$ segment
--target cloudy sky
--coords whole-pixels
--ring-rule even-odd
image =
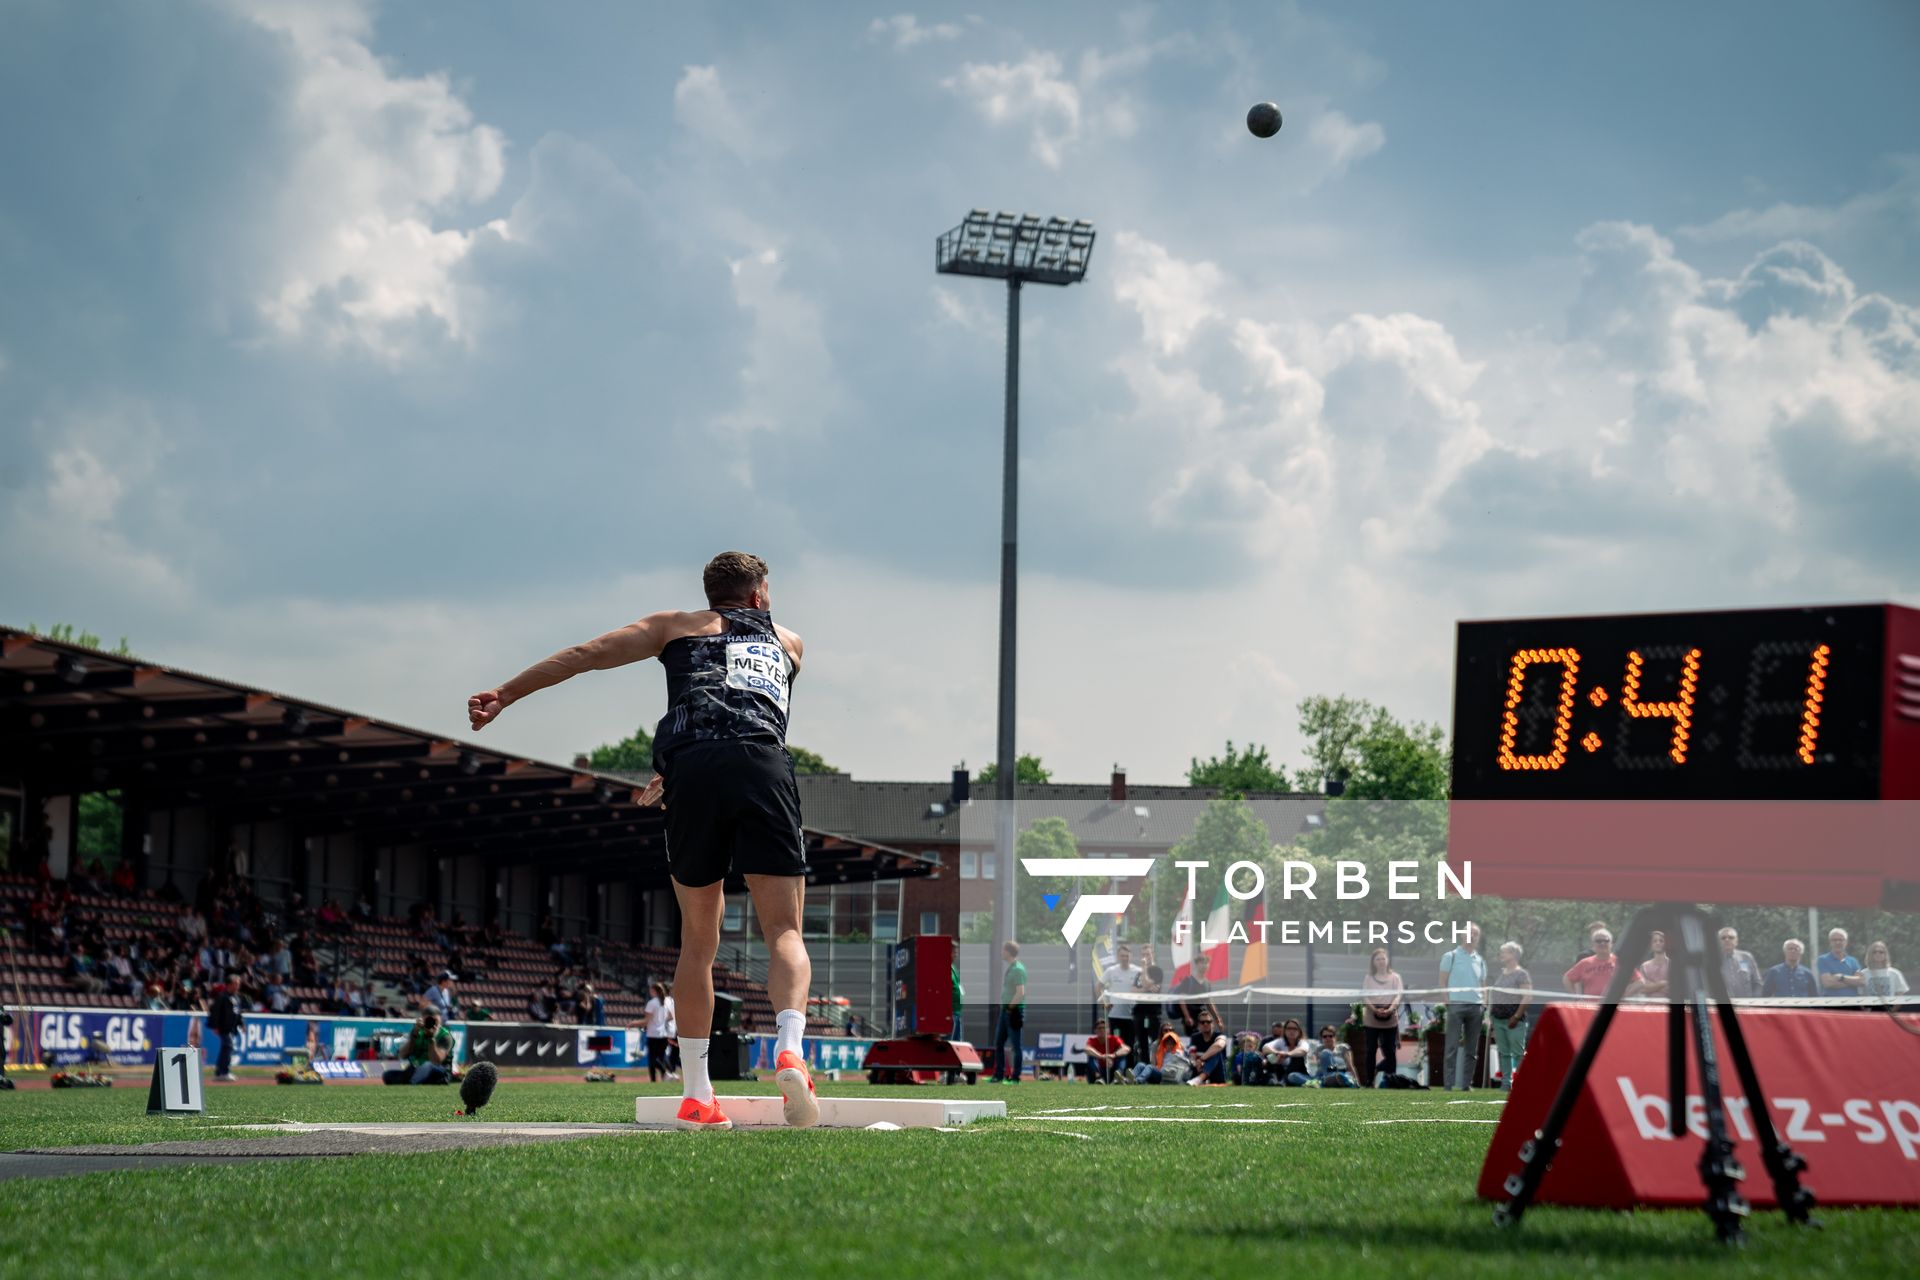
[[[1296,700],[1341,691],[1440,722],[1448,717],[1453,621],[1465,617],[1920,598],[1920,8],[1904,3],[1539,6],[1046,5],[907,12],[839,5],[419,4],[254,0],[156,5],[10,0],[0,24],[0,621],[77,623],[149,656],[463,737],[465,698],[554,649],[663,607],[696,607],[703,559],[738,546],[773,563],[776,615],[809,640],[792,736],[860,777],[932,777],[992,755],[1004,290],[932,273],[932,239],[974,206],[1091,218],[1101,234],[1086,284],[1026,294],[1020,740],[1066,778],[1170,781],[1229,737],[1296,755]],[[664,709],[660,676],[645,667],[586,677],[510,710],[485,740],[552,759],[621,735]],[[1241,122],[1260,98],[1282,105],[1283,133],[1262,143]]]

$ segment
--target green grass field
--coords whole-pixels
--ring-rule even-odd
[[[1817,1275],[1844,1259],[1848,1275],[1911,1275],[1920,1213],[1824,1210],[1824,1232],[1789,1231],[1774,1214],[1756,1214],[1743,1251],[1718,1247],[1702,1214],[1674,1210],[1628,1214],[1536,1208],[1518,1232],[1497,1232],[1471,1190],[1491,1128],[1464,1124],[1367,1125],[1384,1118],[1497,1116],[1496,1106],[1446,1106],[1443,1094],[1026,1085],[961,1091],[968,1097],[1007,1097],[1012,1116],[961,1131],[669,1133],[433,1154],[297,1160],[0,1182],[0,1276],[92,1276],[380,1274],[410,1280],[450,1277],[685,1275],[882,1277],[1171,1276],[1184,1280],[1290,1273],[1498,1277]],[[113,1090],[0,1094],[0,1149],[214,1137],[246,1140],[226,1124],[280,1120],[452,1120],[453,1090],[348,1087],[211,1089],[206,1118],[148,1119],[144,1087]],[[522,1121],[630,1121],[636,1085],[503,1084],[486,1118]],[[1106,1115],[1296,1119],[1306,1124],[1092,1123],[1039,1114],[1055,1108],[1134,1107]],[[822,1092],[876,1092],[846,1084]]]

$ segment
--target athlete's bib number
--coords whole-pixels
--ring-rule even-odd
[[[784,716],[788,707],[789,660],[783,647],[777,642],[752,640],[748,641],[728,641],[727,646],[727,685],[759,694],[774,703]]]

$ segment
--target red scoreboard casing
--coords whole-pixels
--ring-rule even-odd
[[[920,1035],[946,1036],[952,1029],[954,942],[949,936],[921,935],[896,943],[892,951],[892,1037]]]
[[[1449,808],[1448,861],[1472,864],[1472,893],[1514,898],[1694,901],[1730,904],[1920,909],[1920,610],[1884,604],[1679,614],[1460,623],[1455,686],[1453,798]]]

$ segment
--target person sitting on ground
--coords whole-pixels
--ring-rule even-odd
[[[1095,1084],[1108,1084],[1114,1081],[1118,1071],[1124,1079],[1125,1068],[1122,1061],[1131,1051],[1125,1039],[1111,1032],[1109,1021],[1103,1018],[1096,1020],[1092,1034],[1088,1038],[1086,1049],[1088,1060],[1086,1066],[1089,1082]]]
[[[1280,1034],[1263,1045],[1262,1052],[1268,1064],[1270,1078],[1288,1086],[1299,1087],[1307,1082],[1307,1058],[1310,1048],[1304,1037],[1304,1029],[1298,1020],[1290,1018],[1280,1025]]]
[[[1270,1084],[1266,1062],[1259,1050],[1259,1038],[1254,1032],[1241,1032],[1236,1037],[1236,1049],[1231,1066],[1231,1080],[1234,1085],[1257,1086]]]
[[[1330,1024],[1321,1029],[1319,1046],[1310,1056],[1313,1076],[1321,1088],[1357,1088],[1356,1073],[1349,1045],[1340,1040],[1338,1030]]]
[[[1228,1062],[1230,1058],[1228,1039],[1223,1029],[1218,1026],[1210,1009],[1202,1008],[1197,1015],[1195,1029],[1190,1040],[1190,1053],[1196,1072],[1187,1083],[1194,1085],[1226,1083]]]
[[[1889,945],[1883,940],[1877,940],[1868,947],[1866,967],[1860,972],[1864,981],[1859,994],[1879,1000],[1890,1001],[1909,993],[1909,986],[1901,971],[1891,965]]]
[[[452,1060],[455,1044],[453,1034],[443,1025],[436,1013],[429,1011],[420,1015],[400,1048],[399,1055],[407,1065],[383,1072],[383,1084],[394,1085],[448,1084],[452,1077]]]
[[[1152,1048],[1151,1061],[1143,1060],[1133,1065],[1135,1083],[1154,1084],[1165,1082],[1170,1063],[1177,1062],[1181,1064],[1181,1080],[1190,1070],[1181,1038],[1170,1022],[1163,1019],[1159,1024],[1160,1030]]]

